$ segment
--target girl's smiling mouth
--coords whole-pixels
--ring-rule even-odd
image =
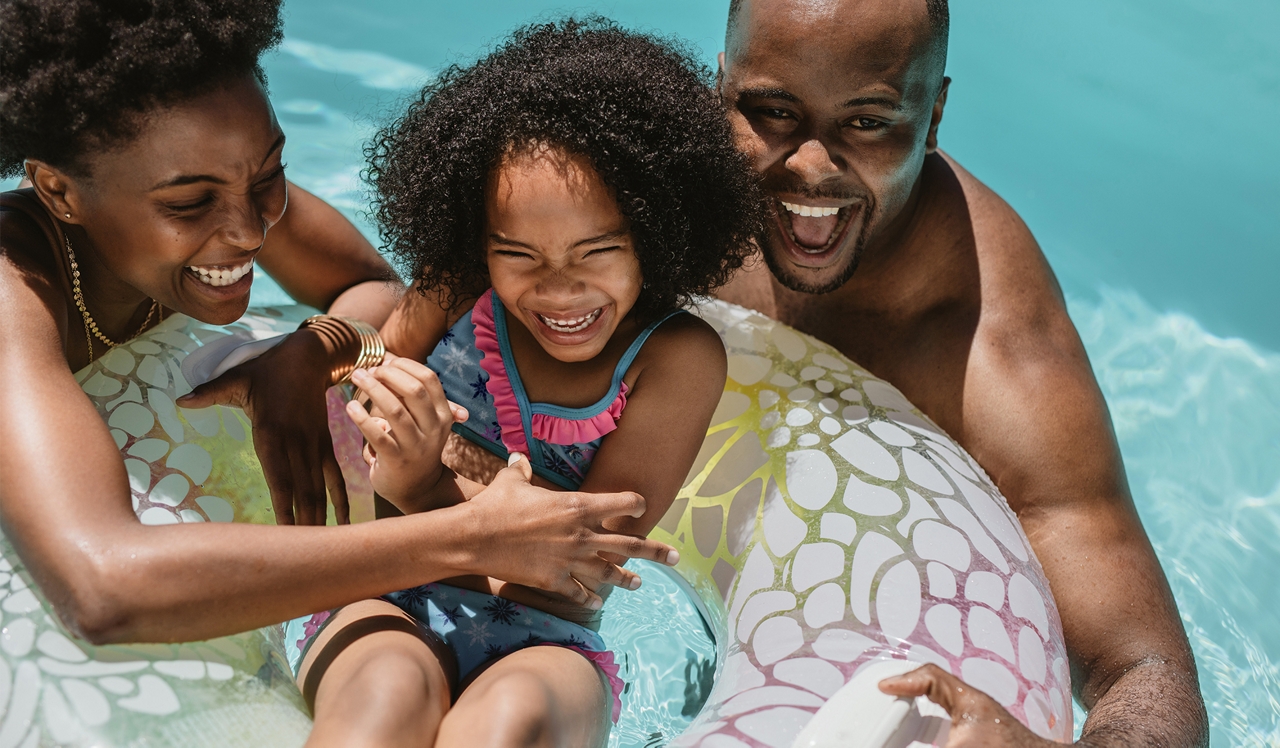
[[[611,304],[592,309],[545,313],[527,310],[527,317],[532,319],[536,324],[536,332],[539,337],[554,345],[566,347],[577,346],[590,342],[602,331],[607,330],[608,310]]]

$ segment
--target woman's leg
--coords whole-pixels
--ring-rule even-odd
[[[342,608],[320,633],[301,664],[298,681],[315,718],[307,748],[375,746],[432,746],[442,720],[450,707],[452,684],[456,682],[456,665],[453,655],[431,632],[390,603],[380,600],[368,600]]]
[[[533,646],[507,655],[481,671],[468,683],[440,726],[437,745],[441,748],[488,748],[541,747],[591,748],[604,745],[608,735],[611,694],[608,683],[594,664],[573,650],[554,646]]]

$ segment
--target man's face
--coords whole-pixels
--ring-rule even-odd
[[[913,192],[926,154],[936,149],[936,128],[941,119],[946,87],[938,88],[940,58],[934,54],[925,0],[744,0],[722,59],[721,90],[741,149],[749,156],[761,176],[774,213],[760,247],[775,276],[786,286],[801,292],[824,293],[840,288],[854,272],[864,248],[891,232]]]

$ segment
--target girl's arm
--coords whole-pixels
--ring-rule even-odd
[[[617,518],[609,525],[614,531],[644,537],[658,524],[681,488],[703,442],[713,414],[723,393],[727,374],[727,361],[724,346],[716,332],[706,323],[690,313],[665,321],[643,346],[631,370],[638,374],[628,395],[626,408],[616,430],[605,437],[580,490],[589,492],[634,491],[646,497],[647,511],[638,518]]]
[[[339,524],[349,521],[346,488],[335,458],[327,426],[327,411],[324,400],[334,362],[354,360],[359,351],[358,337],[337,341],[310,328],[295,332],[269,352],[201,386],[179,402],[183,407],[198,408],[219,404],[243,408],[261,437],[253,442],[268,483],[277,520],[280,524],[325,524],[327,487]],[[281,221],[270,230],[256,261],[295,300],[336,315],[360,319],[378,328],[386,319],[402,295],[403,287],[388,265],[358,230],[331,205],[290,183],[288,207]]]
[[[68,629],[94,643],[199,640],[241,631],[458,574],[488,573],[559,591],[588,605],[594,598],[573,580],[601,581],[605,566],[597,555],[600,550],[665,561],[671,549],[665,545],[602,532],[600,523],[615,514],[642,514],[644,501],[636,494],[601,495],[559,494],[553,502],[517,469],[505,470],[486,491],[464,505],[430,513],[355,526],[299,528],[210,523],[144,527],[133,513],[124,463],[102,420],[68,370],[62,351],[65,334],[55,320],[67,320],[66,301],[50,281],[56,270],[30,258],[49,254],[45,251],[15,251],[14,242],[43,241],[43,237],[27,237],[7,220],[0,255],[0,303],[6,311],[6,330],[0,337],[0,378],[8,392],[0,430],[0,526]]]

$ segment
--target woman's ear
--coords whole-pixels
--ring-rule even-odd
[[[37,196],[47,209],[60,220],[66,223],[79,223],[81,200],[74,180],[64,172],[42,161],[27,159],[24,164],[27,180],[35,190]]]

